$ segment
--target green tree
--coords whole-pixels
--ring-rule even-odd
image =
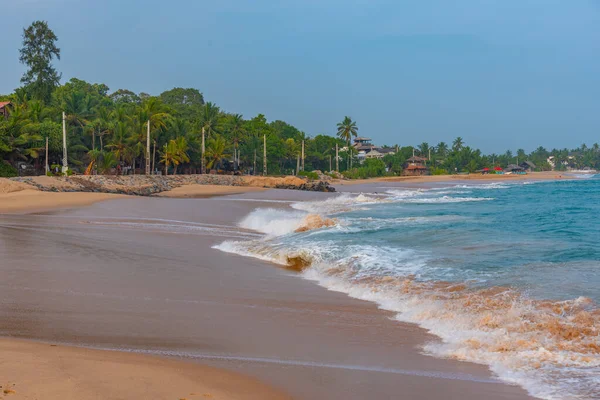
[[[202,136],[201,155],[202,160],[201,173],[206,173],[206,166],[205,162],[206,158],[206,150],[205,146],[206,136],[210,137],[214,134],[218,133],[220,118],[220,108],[211,102],[206,102],[202,108],[200,113],[199,126],[200,132]]]
[[[206,158],[207,156],[207,168],[210,169],[215,168],[219,168],[223,158],[230,157],[226,154],[227,144],[224,138],[220,135],[215,135],[209,139],[207,145]]]
[[[53,31],[49,28],[46,21],[35,21],[27,28],[23,29],[23,46],[20,50],[20,62],[28,67],[21,80],[32,98],[49,103],[53,91],[59,84],[61,76],[55,69],[52,64],[52,60],[55,58],[60,60],[60,49],[56,46],[57,38]]]
[[[344,120],[337,124],[337,133],[338,137],[346,141],[348,148],[348,168],[351,168],[351,163],[352,151],[350,142],[352,137],[357,137],[358,133],[358,128],[355,121],[353,121],[349,116],[345,116]]]

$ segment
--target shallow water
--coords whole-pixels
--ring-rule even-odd
[[[222,250],[287,264],[302,260],[301,265],[310,265],[303,272],[305,278],[314,279],[325,287],[379,303],[381,307],[397,312],[397,319],[417,323],[443,339],[442,343],[430,343],[422,350],[429,354],[486,364],[502,379],[523,386],[533,395],[546,399],[600,399],[600,289],[600,224],[595,219],[600,213],[600,178],[569,181],[454,185],[450,187],[408,189],[387,184],[373,189],[377,194],[345,193],[323,201],[293,203],[291,211],[258,208],[239,223],[241,227],[257,230],[266,235],[260,239],[228,241],[216,247]],[[336,218],[336,226],[302,232],[295,231],[310,212]]]

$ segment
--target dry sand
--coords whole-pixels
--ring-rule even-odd
[[[7,193],[0,193],[0,213],[29,213],[46,211],[63,208],[68,208],[89,205],[99,201],[121,198],[125,196],[112,194],[96,193],[73,193],[63,192],[59,193],[38,191],[36,188],[30,188],[23,190],[15,191]]]
[[[109,399],[155,399],[174,400],[181,399],[192,400],[205,399],[224,400],[243,399],[251,400],[288,399],[289,397],[272,389],[254,379],[219,369],[195,364],[128,353],[95,350],[39,343],[12,339],[0,339],[0,396],[14,400],[27,399],[61,400],[68,399],[86,400]]]

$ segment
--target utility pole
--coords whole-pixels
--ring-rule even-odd
[[[302,140],[302,159],[301,166],[303,172],[305,169],[305,157],[304,144],[304,140]]]
[[[338,145],[336,142],[336,172],[339,172],[339,156],[338,149]]]
[[[266,140],[266,133],[263,137],[264,141],[263,152],[263,176],[266,176],[267,174],[267,159]]]
[[[64,111],[62,114],[63,136],[63,160],[62,173],[66,175],[68,170],[68,160],[67,153],[66,132],[66,115]]]
[[[147,133],[146,154],[146,162],[145,173],[146,175],[150,175],[150,119],[148,119],[147,124]]]
[[[202,127],[202,140],[201,151],[202,155],[201,166],[201,174],[205,174],[206,173],[205,169],[206,169],[205,161],[206,163],[205,156],[205,129],[206,128]]]
[[[49,139],[47,135],[46,139],[45,152],[45,171],[47,175],[49,171],[48,154],[48,141]]]
[[[154,140],[153,154],[152,163],[152,174],[156,173],[155,172],[155,166],[156,148],[156,140]]]
[[[300,170],[300,153],[298,153],[297,156],[297,162],[296,171],[296,175],[298,175]]]

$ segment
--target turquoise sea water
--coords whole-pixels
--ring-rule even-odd
[[[290,209],[259,208],[239,223],[242,227],[261,231],[266,235],[259,240],[222,243],[218,248],[283,264],[299,259],[308,266],[301,275],[333,290],[343,291],[351,296],[377,302],[382,307],[396,312],[397,319],[419,324],[441,339],[424,346],[423,351],[432,355],[487,364],[501,379],[524,386],[532,395],[547,399],[600,399],[600,223],[600,177],[586,176],[571,180],[533,183],[455,184],[437,187],[407,188],[382,184],[373,188],[373,193],[345,193],[322,201],[294,203]],[[335,219],[335,226],[296,232],[312,214]]]

